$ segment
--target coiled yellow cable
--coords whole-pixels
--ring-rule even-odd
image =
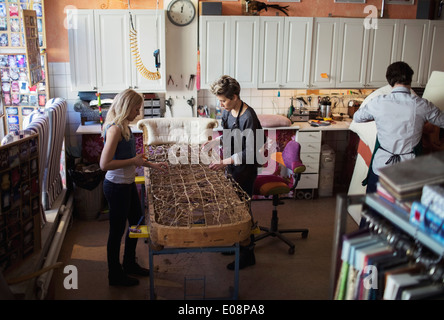
[[[140,74],[147,79],[152,80],[158,80],[162,77],[158,69],[156,72],[152,72],[147,69],[144,65],[141,57],[139,51],[137,39],[137,32],[133,27],[132,29],[131,27],[129,36],[130,40],[130,47],[135,61],[136,67]]]

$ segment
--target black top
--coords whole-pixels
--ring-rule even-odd
[[[224,110],[221,123],[224,130],[221,139],[223,146],[223,158],[227,158],[235,154],[239,154],[242,161],[239,165],[232,164],[228,166],[227,170],[232,176],[251,197],[252,194],[253,184],[256,178],[258,165],[263,163],[258,162],[258,150],[264,145],[265,137],[262,127],[256,113],[253,108],[246,106],[243,102],[240,111],[239,109],[238,117],[234,117],[229,111]],[[242,113],[243,108],[247,108],[243,114]]]

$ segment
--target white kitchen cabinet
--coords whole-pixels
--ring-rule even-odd
[[[99,92],[118,92],[124,89],[132,87],[131,78],[131,52],[129,45],[129,15],[127,10],[96,10],[94,18],[95,24],[94,30],[96,37],[95,46],[95,50],[97,69],[97,87]]]
[[[433,71],[444,71],[444,21],[429,21],[428,42],[429,54],[425,68],[425,81],[427,82],[430,76]]]
[[[385,76],[387,67],[393,62],[398,60],[397,56],[398,42],[397,44],[399,26],[397,20],[378,20],[378,29],[365,28],[364,19],[342,18],[339,21],[338,54],[335,87],[342,88],[354,88],[377,87],[386,85],[387,81]]]
[[[310,75],[311,83],[310,87],[315,88],[331,88],[335,87],[336,79],[336,62],[338,38],[339,32],[338,33],[339,19],[335,18],[314,18],[313,37],[313,41],[311,61],[311,71]]]
[[[260,17],[259,67],[259,71],[258,88],[279,88],[281,82],[283,41],[284,31],[284,19],[281,17]]]
[[[310,81],[310,68],[313,31],[313,18],[285,17],[283,49],[282,70],[282,79],[279,87],[288,88],[308,88]]]
[[[369,38],[369,29],[366,29],[362,19],[345,18],[340,20],[339,25],[338,51],[336,87],[343,88],[363,87],[365,84],[366,68],[368,56]]]
[[[208,89],[210,85],[222,75],[230,73],[230,26],[231,20],[229,16],[200,16],[200,52],[201,74],[201,89]]]
[[[387,85],[386,74],[387,67],[392,63],[396,61],[397,55],[398,20],[386,20],[378,19],[378,29],[370,29],[369,46],[369,52],[367,62],[366,80],[364,85],[371,87],[379,87]]]
[[[399,20],[399,26],[398,49],[397,47],[398,56],[397,60],[406,62],[412,68],[414,72],[412,80],[412,87],[425,87],[428,77],[425,75],[426,71],[425,65],[426,66],[430,49],[428,45],[428,38],[429,20]]]
[[[201,72],[201,88],[207,88],[222,75],[229,75],[235,78],[240,84],[242,88],[257,88],[258,67],[259,21],[258,17],[242,16],[200,16],[200,50]]]
[[[95,48],[95,33],[90,31],[94,29],[94,21],[93,10],[68,10],[67,15],[67,19],[71,22],[70,27],[68,30],[69,48],[71,75],[71,85],[74,91],[93,91],[97,90],[97,81]]]
[[[117,93],[129,87],[141,92],[158,92],[165,91],[166,85],[164,70],[165,70],[165,56],[164,10],[131,10],[134,26],[137,32],[137,42],[142,63],[149,71],[156,72],[154,51],[159,49],[161,65],[159,71],[162,79],[156,80],[150,80],[143,77],[137,69],[132,54],[129,35],[130,29],[130,12],[126,10],[73,10],[68,13],[78,18],[77,29],[72,28],[68,32],[70,48],[70,58],[72,91],[92,91]]]
[[[229,74],[233,76],[240,84],[242,88],[257,88],[258,70],[259,27],[259,21],[256,17],[242,16],[232,16],[230,20],[231,36],[230,42],[231,53],[230,55],[231,59],[229,60],[230,70]]]

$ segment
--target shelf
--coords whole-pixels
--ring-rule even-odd
[[[435,240],[431,238],[428,234],[424,232],[414,225],[409,222],[409,213],[401,209],[381,198],[375,194],[370,194],[365,197],[365,203],[402,230],[413,238],[421,243],[427,247],[435,253],[439,255],[444,255],[444,246]]]

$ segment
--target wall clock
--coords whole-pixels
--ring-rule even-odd
[[[167,10],[167,15],[169,19],[174,25],[181,26],[185,26],[191,23],[194,19],[196,14],[196,10],[194,4],[189,0],[172,0],[169,4]]]

